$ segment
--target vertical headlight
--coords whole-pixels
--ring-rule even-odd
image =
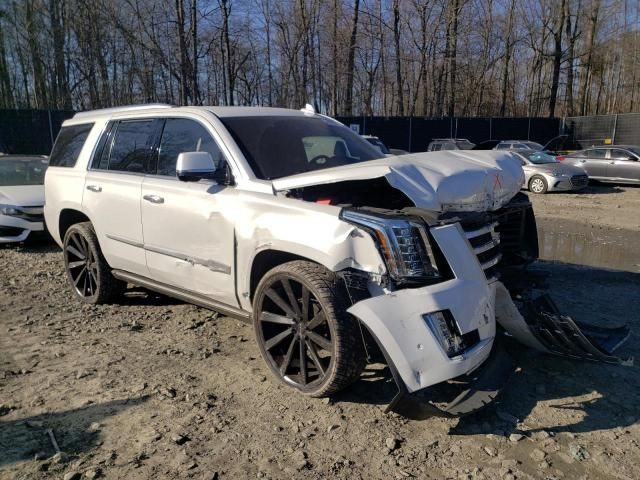
[[[460,334],[457,326],[451,315],[448,311],[438,311],[428,314],[424,314],[423,317],[427,325],[449,358],[455,357],[461,353],[466,349],[465,341]]]
[[[342,212],[342,219],[355,224],[368,230],[376,240],[384,259],[391,277],[398,281],[416,279],[439,279],[440,274],[436,265],[429,241],[427,232],[423,224],[412,220],[397,218],[388,218],[375,216],[347,210]]]

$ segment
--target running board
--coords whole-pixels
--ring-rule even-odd
[[[120,270],[112,270],[112,275],[118,279],[180,300],[219,312],[220,314],[238,319],[247,323],[251,323],[251,317],[250,313],[232,306],[213,300],[208,297],[167,285],[145,277]]]

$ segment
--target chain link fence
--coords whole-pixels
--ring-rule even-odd
[[[438,138],[466,138],[476,144],[486,140],[532,140],[543,144],[560,135],[567,135],[565,144],[574,146],[569,149],[585,148],[593,145],[612,144],[629,144],[640,145],[640,113],[558,118],[432,118],[410,117],[336,117],[341,122],[362,134],[378,136],[390,147],[415,152],[425,151],[432,140]],[[49,154],[62,122],[73,115],[74,111],[52,110],[0,110],[0,153],[31,154]]]
[[[640,145],[640,113],[629,113],[625,114],[603,115],[579,117],[568,117],[563,120],[563,130],[569,137],[574,142],[581,148],[585,148],[596,145],[616,144],[621,145]]]

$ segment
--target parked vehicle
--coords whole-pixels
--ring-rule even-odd
[[[494,148],[496,150],[533,150],[540,151],[544,149],[544,146],[536,142],[531,141],[527,140],[503,140],[498,142]]]
[[[544,351],[618,362],[610,353],[629,333],[625,327],[605,336],[604,330],[581,330],[567,316],[561,316],[546,297],[536,297],[526,289],[525,266],[538,256],[534,214],[526,195],[519,192],[524,176],[521,168],[511,155],[498,152],[446,152],[422,154],[431,161],[426,168],[420,154],[403,157],[389,157],[337,121],[308,111],[243,107],[196,107],[142,106],[81,113],[64,122],[54,147],[45,183],[47,225],[61,247],[69,286],[75,297],[86,303],[106,303],[124,291],[127,283],[142,286],[252,323],[262,357],[278,381],[310,396],[326,396],[343,389],[359,377],[369,352],[380,351],[400,390],[388,408],[409,415],[416,410],[450,416],[472,412],[493,401],[513,367],[496,336],[496,317],[515,338]],[[456,379],[449,386],[457,391],[446,405],[429,401],[443,382]],[[516,283],[497,279],[507,269]]]
[[[473,149],[474,145],[473,143],[466,139],[460,138],[438,138],[431,141],[428,146],[427,151],[455,150],[468,150]]]
[[[537,150],[520,150],[513,152],[521,162],[525,176],[523,187],[528,189],[532,192],[538,194],[543,194],[552,191],[566,191],[579,190],[585,188],[588,184],[589,178],[585,171],[579,167],[561,163],[553,156]]]
[[[39,156],[4,155],[0,156],[0,243],[22,242],[34,232],[44,232],[43,216],[44,194],[44,179],[47,166],[47,158]]]
[[[409,153],[409,152],[405,150],[399,149],[388,148],[380,138],[375,136],[366,135],[361,136],[370,143],[376,147],[379,148],[382,153],[386,155],[405,155]]]
[[[640,183],[640,146],[626,145],[612,145],[610,146],[600,146],[590,148],[564,156],[558,157],[565,164],[578,166],[584,169],[589,175],[591,179],[603,182],[636,184]]]

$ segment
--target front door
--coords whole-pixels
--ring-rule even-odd
[[[610,154],[607,176],[613,180],[620,180],[626,182],[635,182],[640,183],[640,162],[636,156],[622,149],[611,149]]]
[[[141,206],[144,242],[147,264],[151,278],[160,282],[203,295],[228,305],[238,307],[235,291],[233,205],[236,194],[234,187],[218,185],[213,181],[185,182],[178,180],[175,169],[178,155],[183,152],[204,151],[209,152],[217,165],[225,161],[210,131],[201,123],[187,118],[168,118],[165,122],[159,146],[156,175],[147,176],[143,181]]]

